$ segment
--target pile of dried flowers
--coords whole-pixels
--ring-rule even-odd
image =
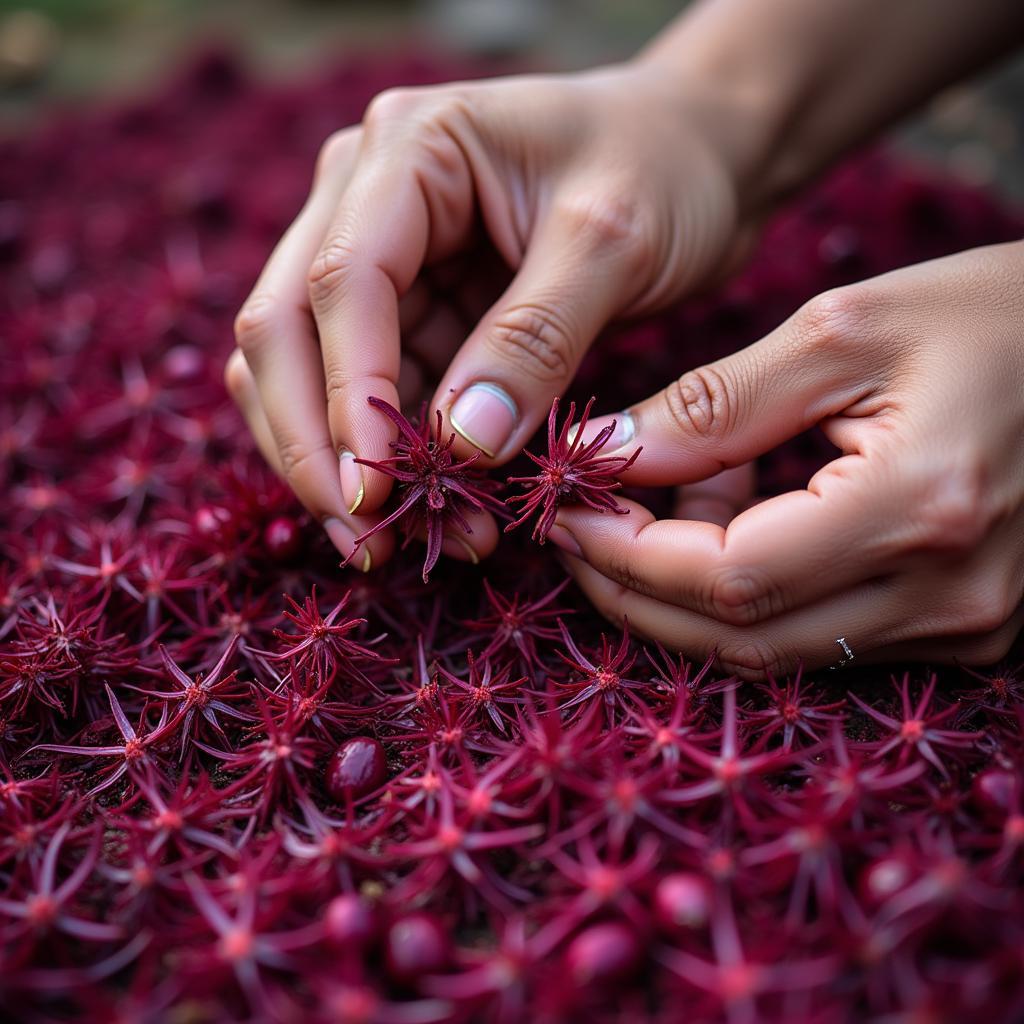
[[[301,201],[317,144],[385,85],[447,77],[454,70],[413,59],[361,63],[295,87],[257,88],[225,57],[210,53],[150,100],[57,119],[31,137],[0,143],[0,1017],[14,1021],[321,1021],[342,1024],[599,1021],[1019,1020],[1024,1014],[1024,680],[1019,672],[866,672],[741,685],[602,624],[525,529],[504,538],[496,556],[477,568],[439,561],[426,584],[415,544],[369,577],[338,566],[337,554],[258,459],[220,384],[232,316],[271,245]],[[920,258],[1020,234],[1021,226],[976,192],[942,183],[876,155],[858,159],[769,227],[762,255],[727,289],[610,336],[583,365],[577,397],[638,398],[690,364],[752,340],[817,290]],[[773,487],[802,482],[825,452],[811,437],[764,461]],[[412,473],[411,448],[445,448],[421,422],[393,467]],[[542,539],[546,493],[526,491],[519,510],[538,514]],[[423,492],[410,503],[429,517],[445,504]]]

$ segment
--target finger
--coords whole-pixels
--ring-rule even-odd
[[[837,664],[845,655],[836,640],[845,637],[858,664],[885,661],[892,645],[922,638],[921,627],[906,614],[907,596],[899,585],[888,581],[867,584],[752,629],[740,629],[638,593],[608,579],[578,558],[562,555],[564,563],[580,587],[601,613],[616,623],[628,622],[630,630],[701,661],[714,653],[722,670],[746,680],[762,679],[769,673],[778,676],[794,670],[801,663],[810,669]]]
[[[452,524],[445,534],[441,549],[444,554],[460,561],[467,561],[475,565],[491,554],[496,547],[499,539],[499,532],[493,516],[485,511],[469,510],[466,514],[466,519],[470,527],[470,531],[464,531],[456,524]],[[419,534],[421,540],[426,540],[426,532],[424,528]]]
[[[677,489],[673,505],[673,516],[678,519],[705,521],[725,527],[742,511],[750,505],[755,495],[756,477],[756,465],[752,461],[723,471],[712,477]]]
[[[573,505],[559,510],[551,541],[583,558],[600,573],[632,590],[736,626],[749,626],[810,603],[899,567],[897,556],[906,495],[897,482],[885,480],[860,456],[845,456],[823,468],[811,481],[808,490],[791,492],[757,503],[731,520],[726,527],[708,521],[656,520],[648,510],[633,502],[619,501],[629,515],[608,515]]]
[[[258,448],[266,461],[277,474],[283,477],[283,470],[274,438],[260,401],[258,388],[242,352],[236,348],[232,353],[225,368],[225,382],[228,392],[239,409]]]
[[[1024,627],[1024,604],[1005,622],[994,630],[943,638],[912,641],[895,645],[884,652],[886,658],[895,661],[921,661],[933,664],[949,664],[958,663],[974,666],[987,666],[995,664],[1007,657]]]
[[[323,369],[309,314],[304,272],[318,246],[329,212],[348,172],[344,157],[352,158],[359,136],[351,132],[336,138],[336,174],[329,179],[321,178],[302,212],[279,243],[236,320],[236,336],[258,390],[260,402],[277,449],[276,463],[302,503],[328,528],[333,540],[347,543],[346,556],[351,550],[350,530],[341,528],[346,511],[339,479],[338,465],[327,429],[323,397]],[[374,554],[383,555],[384,546]]]
[[[590,343],[609,319],[631,299],[638,275],[640,249],[628,205],[595,197],[586,183],[566,188],[572,199],[556,200],[535,233],[517,275],[463,344],[437,389],[433,403],[464,442],[458,446],[463,453],[483,452],[483,464],[501,464],[518,453],[549,413],[553,398],[565,391]]]
[[[473,187],[463,152],[445,132],[428,132],[416,118],[368,113],[357,167],[308,271],[308,292],[320,339],[330,438],[342,461],[342,486],[349,509],[371,512],[379,508],[390,490],[390,478],[355,462],[355,458],[377,461],[389,457],[394,426],[367,402],[373,396],[398,407],[397,383],[400,365],[400,299],[408,292],[429,255],[432,260],[452,253],[469,234],[475,208]]]
[[[868,312],[874,295],[863,285],[818,296],[766,337],[739,352],[705,366],[691,370],[657,394],[624,412],[590,421],[583,437],[587,441],[614,419],[617,426],[601,454],[631,451],[642,444],[643,456],[623,474],[623,481],[640,485],[684,484],[711,477],[725,468],[741,465],[810,427],[867,399],[884,379],[887,370],[882,355],[893,348],[872,345],[874,316]],[[838,443],[848,451],[850,431],[846,429]]]
[[[229,359],[225,371],[225,381],[229,392],[242,414],[259,450],[273,470],[281,476],[285,476],[279,453],[278,445],[262,405],[257,384],[242,352],[236,348]],[[346,556],[355,548],[355,538],[371,527],[371,521],[364,517],[354,517],[342,512],[337,518],[329,517],[323,524],[330,540],[339,551]],[[352,565],[364,572],[376,565],[383,564],[391,555],[394,545],[392,535],[377,535],[364,545],[362,556],[353,560]]]

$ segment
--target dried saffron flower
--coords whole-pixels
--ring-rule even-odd
[[[479,453],[459,462],[452,453],[455,433],[442,443],[442,414],[437,411],[436,428],[432,433],[425,406],[421,412],[419,428],[415,427],[401,412],[382,400],[372,396],[368,398],[369,404],[389,418],[399,430],[398,438],[390,444],[395,455],[379,461],[356,459],[356,463],[376,469],[398,482],[398,507],[384,519],[356,539],[353,554],[369,538],[394,523],[401,523],[404,531],[403,548],[411,541],[421,527],[425,529],[427,546],[422,575],[426,582],[439,557],[445,533],[455,528],[466,534],[473,533],[465,513],[488,509],[499,514],[504,513],[504,505],[490,493],[496,486],[471,468],[479,457]]]
[[[529,452],[524,452],[541,470],[536,476],[510,478],[508,484],[520,484],[524,492],[506,500],[509,505],[520,504],[519,517],[505,527],[506,533],[525,523],[530,517],[540,512],[531,536],[540,543],[544,543],[561,505],[579,502],[597,511],[627,515],[628,511],[618,504],[611,493],[621,487],[617,477],[635,462],[642,449],[638,449],[628,457],[599,455],[614,431],[615,421],[607,425],[589,442],[584,444],[582,440],[594,398],[588,401],[577,428],[570,438],[576,410],[575,402],[570,403],[568,415],[559,432],[557,428],[559,401],[557,397],[553,402],[548,420],[548,451],[546,456],[536,456]]]

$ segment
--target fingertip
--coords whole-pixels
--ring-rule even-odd
[[[393,531],[387,530],[368,538],[357,545],[358,538],[368,529],[372,528],[373,518],[365,517],[348,522],[336,517],[330,517],[322,524],[331,542],[342,557],[342,564],[362,572],[367,573],[387,562],[393,553],[395,544]]]
[[[471,528],[470,532],[466,532],[453,525],[446,531],[442,545],[442,552],[446,555],[460,561],[476,564],[491,555],[497,546],[499,538],[498,527],[492,515],[484,511],[479,512],[471,511],[465,516]],[[425,540],[425,529],[419,534]]]
[[[391,445],[397,436],[397,428],[387,417],[369,403],[369,397],[377,398],[398,409],[399,399],[395,384],[382,378],[368,378],[348,385],[343,396],[334,395],[328,405],[330,426],[338,457],[338,473],[346,512],[350,515],[373,516],[384,504],[390,495],[393,483],[391,476],[363,463],[381,462],[393,454]]]

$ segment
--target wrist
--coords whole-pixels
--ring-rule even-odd
[[[675,109],[677,117],[700,132],[717,154],[731,181],[743,219],[758,219],[804,182],[817,167],[815,157],[787,139],[796,86],[790,87],[784,76],[774,77],[767,62],[744,60],[741,48],[710,42],[694,31],[693,38],[679,37],[657,43],[634,58],[633,67],[648,91]]]

